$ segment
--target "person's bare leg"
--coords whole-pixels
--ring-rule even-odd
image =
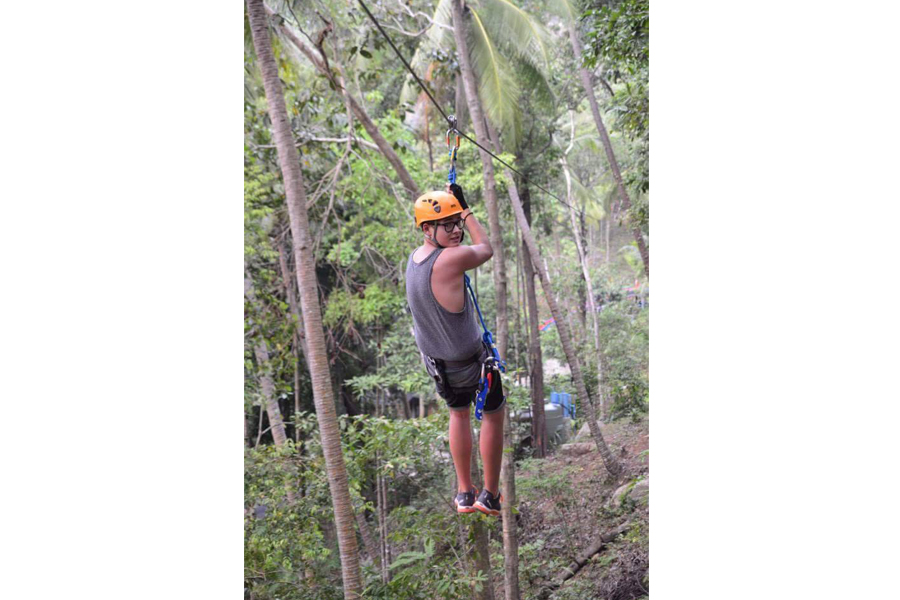
[[[491,413],[483,413],[480,441],[480,447],[484,468],[484,487],[494,496],[499,496],[499,482],[503,444],[503,419],[505,410],[501,409]]]
[[[470,410],[450,410],[449,437],[451,454],[457,474],[458,492],[467,492],[472,489],[471,472],[472,437]]]

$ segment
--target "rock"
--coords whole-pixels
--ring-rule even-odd
[[[595,444],[591,442],[586,442],[584,443],[574,443],[564,444],[559,447],[559,451],[562,455],[571,456],[581,456],[595,450]]]
[[[649,479],[645,479],[636,483],[629,494],[629,498],[637,502],[649,496]]]
[[[621,501],[623,497],[627,494],[632,483],[630,482],[618,487],[610,498],[607,504],[610,505],[618,505]]]
[[[574,440],[576,442],[591,441],[589,423],[585,422],[579,430]],[[601,433],[605,438],[609,436],[608,431],[609,425],[605,424],[600,421],[596,421],[601,430]]]
[[[649,479],[645,479],[638,482],[629,482],[617,488],[608,501],[606,506],[611,507],[618,506],[622,503],[626,496],[635,503],[649,497]]]

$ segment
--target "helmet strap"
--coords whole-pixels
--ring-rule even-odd
[[[430,223],[432,227],[432,234],[430,237],[426,235],[426,239],[427,239],[439,249],[443,249],[445,247],[437,241],[437,227],[436,223],[432,221],[428,223]]]

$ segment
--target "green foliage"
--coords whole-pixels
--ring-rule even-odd
[[[392,509],[386,520],[392,552],[391,581],[386,584],[368,559],[363,565],[367,598],[399,599],[470,598],[472,587],[482,587],[489,574],[472,575],[462,567],[461,557],[472,556],[472,541],[458,535],[457,517],[447,506],[454,475],[447,442],[448,414],[444,408],[424,419],[396,419],[408,393],[431,398],[435,387],[422,366],[405,306],[405,260],[422,239],[413,225],[412,202],[384,155],[363,142],[372,140],[329,83],[287,42],[273,35],[273,45],[308,197],[309,228],[337,410],[364,414],[339,417],[342,451],[348,474],[351,500],[374,530],[374,480],[379,474],[388,479]],[[311,382],[300,354],[287,294],[280,263],[283,250],[289,273],[295,269],[280,169],[265,98],[252,47],[245,48],[244,224],[245,272],[254,294],[245,296],[245,395],[251,443],[264,427],[258,378],[264,372],[272,379],[292,441],[275,450],[266,434],[257,447],[245,450],[245,580],[248,593],[258,599],[327,600],[343,597],[331,497],[312,399]],[[575,144],[568,156],[577,203],[586,207],[585,223],[596,231],[612,213],[613,187],[589,112],[576,93],[568,39],[542,25],[549,21],[529,13],[538,5],[507,0],[477,0],[466,20],[486,111],[503,136],[504,160],[556,195],[566,194],[558,160],[568,140],[568,107],[575,109]],[[345,80],[421,189],[444,189],[447,165],[441,120],[431,106],[428,133],[407,119],[400,101],[413,102],[420,93],[381,36],[364,16],[333,0],[272,5],[291,27],[301,26],[314,39],[323,27],[321,16],[335,23],[324,45],[334,69],[342,68]],[[617,2],[606,17],[587,23],[603,33],[586,40],[603,42],[601,65],[616,94],[604,107],[612,114],[611,140],[632,190],[644,188],[647,89],[641,59],[642,38],[631,44],[622,36],[638,2]],[[565,207],[520,179],[519,193],[530,202],[533,230],[551,272],[553,291],[563,306],[572,308],[572,331],[589,388],[594,392],[596,367],[591,328],[577,318],[585,292]],[[639,417],[647,407],[647,313],[614,301],[603,308],[604,350],[610,361],[608,377],[615,418]],[[391,36],[424,78],[447,110],[453,103],[459,68],[451,31],[438,25],[420,36]],[[512,411],[531,406],[530,389],[513,385],[513,369],[526,367],[527,323],[516,325],[515,256],[519,252],[502,164],[495,162],[510,303],[510,373],[503,378]],[[416,33],[429,24],[420,13],[448,25],[450,1],[371,4],[380,21]],[[523,592],[565,566],[567,559],[539,538],[520,545]],[[594,258],[592,275],[607,291],[631,284],[641,263],[632,249],[617,242],[608,266]],[[479,150],[463,140],[458,177],[480,222],[488,223]],[[527,501],[564,490],[572,472],[561,470],[518,478],[519,496]],[[473,273],[485,319],[496,333],[496,299],[493,260]],[[565,359],[555,327],[540,335],[545,358]],[[648,220],[647,194],[632,194],[632,212],[643,225]],[[549,377],[544,388],[576,394],[570,376]],[[269,351],[268,365],[257,364],[253,348],[264,341]],[[540,321],[550,316],[538,286]],[[492,549],[499,576],[501,548],[495,538]],[[576,580],[556,596],[580,589]],[[374,418],[376,404],[388,416]],[[299,410],[293,411],[294,392],[299,396]],[[434,167],[428,165],[430,142]]]
[[[630,299],[607,304],[601,314],[600,324],[604,341],[604,352],[609,366],[606,375],[606,382],[612,401],[609,413],[610,418],[614,420],[625,417],[637,420],[648,410],[649,392],[648,372],[649,368],[648,342],[649,338],[649,310],[639,310]]]
[[[400,295],[396,289],[392,290],[383,289],[380,284],[376,283],[357,291],[350,291],[343,289],[337,289],[331,294],[323,317],[326,326],[335,327],[344,320],[346,328],[350,325],[366,325],[387,323],[396,318],[404,305],[405,297]]]
[[[330,507],[327,501],[327,487],[323,471],[309,468],[312,464],[298,459],[293,445],[289,442],[282,450],[270,445],[245,450],[245,517],[244,521],[245,549],[245,584],[256,598],[310,598],[296,593],[300,585],[318,588],[318,599],[342,598],[340,587],[336,586],[331,574],[340,567],[335,554],[325,543],[323,524],[327,523]],[[292,505],[287,498],[287,490],[293,490],[295,500]],[[306,494],[298,493],[305,488]]]
[[[604,76],[612,83],[617,84],[614,94],[607,106],[607,110],[614,115],[613,129],[624,132],[634,145],[634,165],[625,174],[628,185],[638,192],[646,193],[649,187],[649,0],[623,0],[615,2],[593,0],[583,15],[590,25],[585,40],[589,48],[583,58],[586,66],[593,68],[600,64],[604,66]],[[647,224],[646,216],[636,213],[631,216],[639,223]]]
[[[545,498],[557,498],[566,495],[569,489],[568,483],[577,468],[569,466],[551,472],[540,471],[538,476],[517,481],[517,496],[520,502],[536,501]],[[534,462],[525,462],[520,466],[524,470],[534,464],[539,462],[534,459],[530,460]]]

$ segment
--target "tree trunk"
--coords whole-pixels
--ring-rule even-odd
[[[343,95],[355,115],[378,148],[394,169],[400,181],[410,195],[415,198],[422,194],[418,187],[392,147],[384,138],[366,111],[347,89],[337,81],[335,75],[326,64],[324,58],[295,35],[283,24],[277,24],[277,29],[301,51],[319,71],[332,81],[337,92]],[[276,13],[265,6],[266,11],[270,14]]]
[[[304,360],[308,363],[308,352],[301,313],[296,295],[295,281],[288,266],[287,259],[284,249],[284,243],[278,243],[279,263],[283,285],[285,289],[295,327],[293,339],[293,351],[295,359],[294,376],[294,418],[296,418],[300,411],[300,354],[302,350]],[[299,428],[294,425],[295,441],[299,441]]]
[[[366,553],[373,562],[374,566],[379,569],[381,567],[379,552],[374,540],[368,523],[365,517],[365,510],[361,503],[354,503],[354,511],[357,523]]]
[[[388,568],[390,563],[388,546],[386,516],[386,503],[383,492],[384,488],[384,477],[380,474],[376,476],[376,504],[379,526],[379,534],[380,544],[379,549],[380,555],[381,577],[383,583],[388,583],[390,579],[389,569]],[[376,454],[376,464],[380,464],[380,459]]]
[[[587,301],[591,318],[595,346],[597,354],[597,380],[599,404],[599,417],[603,417],[605,413],[605,405],[603,361],[601,357],[603,350],[599,333],[598,316],[595,305],[592,281],[588,267],[587,256],[582,242],[581,229],[575,212],[571,190],[571,176],[566,158],[574,143],[574,113],[570,110],[571,136],[572,141],[561,159],[561,162],[566,180],[568,208],[577,250],[586,288]]]
[[[495,176],[492,159],[485,151],[479,149],[479,154],[482,162],[485,187],[485,202],[488,214],[490,242],[494,252],[492,270],[496,294],[497,316],[497,346],[502,358],[507,356],[508,327],[507,308],[507,283],[505,262],[496,190]],[[463,14],[462,0],[452,0],[453,28],[468,107],[477,142],[487,148],[490,142],[477,90],[475,76],[470,63],[466,37],[466,24]]]
[[[281,447],[287,439],[286,432],[279,404],[275,394],[275,388],[270,371],[270,366],[268,350],[265,340],[260,334],[259,340],[254,346],[254,353],[258,367],[260,386],[266,412],[270,423],[270,427],[275,445]],[[250,274],[245,272],[244,287],[244,293],[251,302],[257,302]]]
[[[616,185],[621,204],[624,210],[628,210],[631,205],[630,200],[624,186],[618,162],[614,154],[608,134],[602,120],[594,91],[593,84],[590,72],[582,66],[579,71],[595,123],[603,145]],[[649,251],[638,224],[632,223],[631,228],[645,267],[645,273],[649,279]],[[572,20],[566,20],[571,44],[576,61],[580,64],[582,51],[581,44],[575,24]]]
[[[605,229],[605,261],[608,266],[610,264],[611,256],[610,248],[611,214],[608,214],[606,218]]]
[[[520,237],[517,223],[513,221],[514,225],[515,257],[515,270],[516,274],[515,289],[516,290],[515,297],[516,310],[515,335],[514,341],[515,345],[515,355],[516,361],[514,364],[516,371],[516,381],[517,385],[522,385],[522,372],[521,365],[522,353],[520,347],[521,343],[522,321],[522,317],[524,302],[524,293],[523,288],[524,284],[521,267],[521,260]],[[527,367],[527,358],[525,362]]]
[[[516,524],[513,509],[516,503],[515,484],[514,448],[512,438],[508,404],[504,409],[504,451],[501,464],[501,482],[504,499],[501,506],[501,512],[503,536],[505,596],[506,600],[520,600],[518,569],[518,544]],[[494,151],[499,154],[501,150],[499,137],[495,129],[491,125],[489,120],[485,119],[486,126]]]
[[[581,371],[580,361],[576,353],[567,316],[560,310],[552,289],[546,267],[541,259],[538,247],[524,213],[512,173],[507,168],[505,172],[513,208],[528,250],[541,282],[546,301],[555,320],[560,340],[570,368],[580,405],[587,408],[590,431],[606,468],[612,476],[617,477],[621,471],[621,467],[615,459],[607,446],[597,423],[598,415],[593,402],[587,391]]]
[[[428,103],[424,107],[424,122],[425,120],[424,139],[428,148],[429,168],[430,173],[434,171],[434,167],[433,150],[430,136]]]
[[[472,520],[471,533],[475,548],[475,555],[473,563],[474,570],[485,574],[487,578],[480,592],[476,592],[476,600],[495,600],[494,596],[488,532],[480,517]],[[483,481],[480,464],[480,447],[479,430],[476,429],[473,434],[473,451],[471,465],[472,482]]]
[[[270,371],[270,364],[268,350],[265,340],[261,337],[253,349],[258,366],[260,384],[266,413],[269,418],[270,428],[275,445],[279,448],[285,444],[287,437],[282,415],[275,392],[275,388]],[[245,293],[252,303],[256,301],[251,277],[246,273],[244,285]],[[296,497],[292,488],[289,484],[286,494],[289,503],[294,504]],[[257,436],[256,445],[258,445],[263,432],[262,427],[263,419],[260,413],[259,431]],[[245,419],[245,437],[246,433],[246,417]]]
[[[504,500],[501,507],[501,517],[503,525],[504,569],[505,594],[506,600],[519,600],[518,559],[518,544],[515,517],[512,510],[515,505],[515,472],[510,431],[508,404],[504,409],[504,446],[509,452],[504,451],[501,461],[501,483]],[[494,250],[493,272],[497,304],[498,349],[501,357],[508,358],[508,322],[507,277],[499,218],[499,208],[497,200],[492,159],[487,153],[479,149],[484,171],[485,188],[492,193],[486,195],[490,229],[491,244]],[[496,153],[500,152],[499,136],[484,116],[476,90],[474,73],[469,62],[461,0],[453,0],[454,30],[469,110],[476,133],[476,140],[483,146],[492,145]]]
[[[531,366],[530,377],[532,397],[532,434],[533,446],[536,456],[542,458],[546,456],[547,447],[546,432],[546,424],[544,412],[544,389],[542,355],[540,340],[539,319],[534,279],[535,273],[530,253],[523,237],[522,252],[524,275],[528,308],[529,352]],[[522,193],[523,209],[527,223],[531,222],[530,188],[525,186]]]
[[[385,476],[379,472],[382,464],[382,458],[380,453],[376,451],[375,455],[376,481],[376,510],[379,529],[381,578],[383,583],[388,583],[392,577],[389,568],[391,562],[387,521],[388,509]],[[375,396],[375,417],[381,417],[385,416],[385,406],[381,390],[376,389]],[[376,356],[376,361],[380,360]]]
[[[269,369],[269,357],[266,342],[262,339],[253,347],[260,374],[259,377],[266,410],[270,423],[270,427],[275,445],[279,447],[283,446],[287,438],[284,423],[275,393],[274,386]]]
[[[508,403],[504,408],[504,451],[502,457],[501,476],[502,494],[503,498],[501,506],[504,564],[505,600],[520,600],[519,582],[518,545],[516,517],[512,510],[517,505],[516,494],[514,457],[514,449]]]
[[[468,115],[467,102],[464,83],[461,77],[458,77],[456,82],[455,97],[455,115],[457,118],[457,126],[460,131],[464,131],[467,129],[466,122]]]
[[[255,50],[262,75],[283,179],[294,245],[295,260],[302,307],[302,313],[307,340],[309,369],[337,530],[344,592],[346,600],[356,600],[361,596],[362,584],[352,505],[350,498],[347,475],[342,453],[321,316],[306,205],[306,192],[295,143],[291,133],[282,91],[269,37],[265,7],[262,0],[246,0]]]

